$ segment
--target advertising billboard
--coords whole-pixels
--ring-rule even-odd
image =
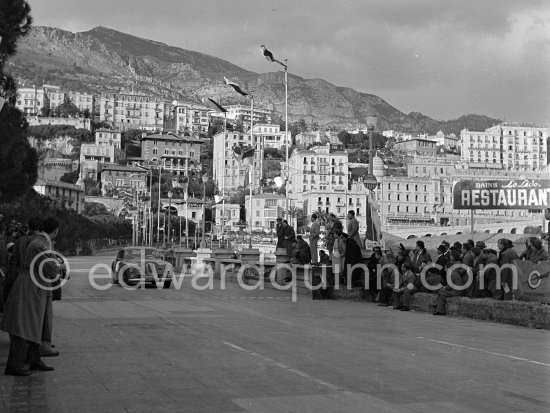
[[[521,209],[538,210],[550,208],[550,179],[509,179],[505,180],[463,180],[456,183],[453,188],[453,209],[469,209],[473,210],[482,209]]]

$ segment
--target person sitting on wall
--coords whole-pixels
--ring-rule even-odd
[[[414,282],[416,277],[412,270],[413,267],[411,262],[407,261],[401,265],[401,273],[399,279],[399,284],[393,291],[393,308],[396,310],[409,311],[408,303],[403,302],[403,297],[406,290],[410,290],[414,288]]]
[[[432,305],[435,309],[434,315],[446,315],[446,303],[448,298],[456,297],[464,295],[464,290],[459,287],[464,286],[468,279],[468,274],[465,268],[458,267],[453,269],[450,275],[450,280],[453,285],[446,285],[438,291],[436,296]],[[448,264],[449,269],[455,264],[461,263],[460,254],[457,250],[453,250],[450,256],[450,260]]]
[[[293,257],[290,262],[293,264],[305,265],[310,263],[311,259],[311,253],[309,244],[301,237],[303,236],[297,235],[295,245],[293,253]]]

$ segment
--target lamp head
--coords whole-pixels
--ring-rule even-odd
[[[172,103],[172,105],[177,106],[178,105],[178,101],[177,100],[173,100]]]
[[[168,194],[168,198],[172,198],[173,194],[174,193],[170,190],[169,192],[168,190],[167,196]]]
[[[202,181],[203,183],[207,183],[208,181],[208,175],[206,174],[205,173],[202,177]]]
[[[274,178],[275,185],[279,188],[280,188],[285,184],[285,180],[281,177],[279,176]]]

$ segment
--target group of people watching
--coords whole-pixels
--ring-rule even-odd
[[[401,245],[395,257],[390,249],[385,255],[381,250],[375,251],[375,261],[381,264],[394,264],[399,271],[396,278],[395,270],[383,269],[381,276],[381,289],[379,293],[379,306],[393,306],[395,310],[409,311],[412,296],[418,292],[433,293],[434,297],[432,305],[434,315],[445,315],[447,298],[465,296],[469,298],[491,298],[499,300],[511,300],[513,296],[513,271],[506,264],[512,264],[515,259],[526,259],[536,263],[542,260],[549,260],[549,254],[542,246],[540,238],[530,237],[527,243],[525,252],[518,256],[510,239],[502,238],[497,241],[498,251],[487,247],[484,241],[469,240],[463,244],[456,242],[452,245],[445,241],[437,247],[435,261],[427,251],[422,240],[417,241],[414,250],[410,251]],[[496,272],[502,268],[499,279]]]
[[[324,237],[328,255],[323,251],[318,251],[318,244],[321,237],[321,224],[316,213],[311,216],[309,244],[300,236],[296,236],[293,228],[284,220],[277,227],[278,242],[276,248],[285,248],[290,262],[297,264],[331,264],[334,278],[339,280],[341,285],[346,285],[350,280],[353,287],[363,287],[375,302],[377,297],[380,306],[391,306],[395,309],[409,311],[412,296],[418,292],[434,293],[433,305],[434,315],[446,315],[446,300],[451,297],[464,296],[471,298],[491,298],[499,300],[509,300],[513,298],[513,270],[503,265],[510,264],[517,259],[530,261],[536,263],[550,260],[549,253],[544,249],[541,238],[530,237],[526,243],[525,251],[518,256],[511,240],[504,238],[498,240],[498,251],[487,247],[484,241],[469,240],[464,243],[456,242],[452,245],[445,240],[437,248],[435,258],[428,252],[423,241],[418,240],[414,249],[410,251],[401,244],[395,253],[391,249],[384,252],[376,246],[367,262],[368,276],[366,281],[364,271],[359,268],[354,269],[351,275],[346,274],[352,267],[363,262],[362,245],[359,233],[359,224],[353,211],[349,211],[347,217],[347,233],[343,232],[343,223],[333,214],[329,214],[325,223]],[[503,269],[497,278],[497,267]],[[473,279],[466,288],[469,278]]]
[[[5,224],[0,224],[0,309],[3,313],[1,329],[9,334],[10,340],[9,354],[5,368],[5,375],[28,376],[33,371],[50,371],[55,369],[46,365],[40,358],[60,355],[52,343],[52,324],[53,320],[52,301],[61,298],[60,277],[66,275],[66,265],[53,259],[53,244],[59,230],[59,222],[53,218],[41,219],[34,217],[28,220],[27,226],[11,227],[7,230]]]

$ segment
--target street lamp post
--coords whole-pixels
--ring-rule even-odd
[[[288,115],[288,59],[284,59],[284,63],[274,58],[273,53],[268,50],[265,45],[261,45],[260,48],[264,57],[269,61],[273,63],[277,63],[284,67],[285,98],[285,126],[286,146],[285,144],[286,151],[285,155],[287,174],[287,180],[290,174],[288,161],[289,155],[289,144]],[[285,191],[286,214],[288,214],[289,206],[289,200],[288,193]]]
[[[171,222],[171,201],[173,194],[174,193],[170,190],[167,195],[168,195],[169,200],[168,217],[168,235],[169,239],[168,241],[168,245],[171,249],[171,234],[170,230]]]
[[[208,175],[204,174],[202,177],[204,196],[203,202],[202,219],[202,238],[200,244],[200,248],[202,249],[206,249],[207,247],[205,237],[205,215],[206,193],[206,184],[208,180]]]
[[[376,128],[377,121],[377,117],[375,116],[368,116],[366,119],[367,123],[367,127],[369,136],[369,164],[368,171],[369,175],[373,175],[373,160],[374,156],[373,133],[375,126]]]

